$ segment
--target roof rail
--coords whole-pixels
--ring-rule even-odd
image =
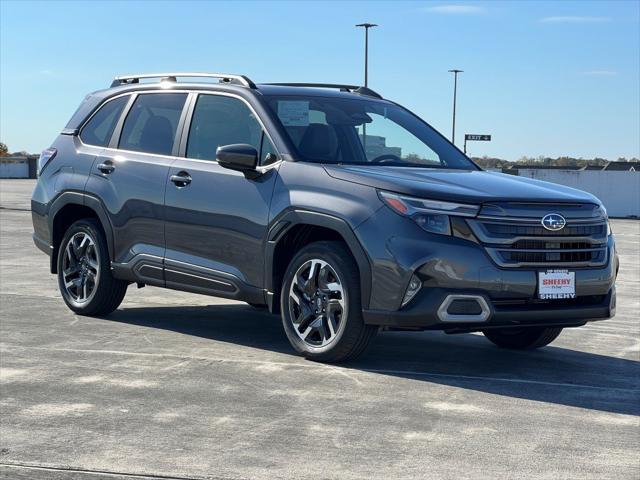
[[[283,86],[300,87],[330,88],[338,89],[342,91],[351,92],[382,99],[384,98],[381,95],[367,87],[361,86],[341,84],[310,83],[266,83],[265,85]]]
[[[215,78],[219,79],[220,83],[227,83],[239,85],[254,89],[256,88],[256,84],[247,77],[243,75],[214,73],[199,73],[178,72],[174,73],[166,73],[146,74],[128,75],[115,77],[111,85],[112,88],[122,85],[135,84],[140,83],[140,79],[158,78],[162,81],[177,82],[177,77],[210,78]]]

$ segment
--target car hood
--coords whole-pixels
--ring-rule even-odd
[[[331,177],[346,181],[413,196],[448,201],[479,204],[498,201],[561,203],[587,203],[600,204],[597,198],[586,192],[557,184],[506,174],[476,170],[433,169],[427,168],[377,166],[324,165],[325,169]]]

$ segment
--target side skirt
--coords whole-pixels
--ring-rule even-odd
[[[145,254],[138,254],[128,263],[112,263],[112,271],[115,277],[134,283],[141,283],[178,290],[258,304],[265,304],[265,290],[247,284],[232,274],[184,263]]]

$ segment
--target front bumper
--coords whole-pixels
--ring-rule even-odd
[[[484,330],[488,328],[530,325],[565,326],[578,326],[590,321],[607,319],[613,316],[615,309],[615,283],[618,267],[618,260],[613,236],[608,236],[606,248],[606,263],[597,267],[563,267],[575,272],[576,298],[571,300],[555,300],[543,301],[538,299],[538,272],[553,268],[548,266],[508,268],[498,265],[479,242],[452,236],[428,234],[413,222],[386,209],[382,209],[355,230],[371,259],[372,271],[372,290],[369,303],[364,310],[364,323],[384,326],[462,331]],[[481,297],[489,312],[480,323],[456,317],[443,321],[438,312],[448,295],[473,295]],[[410,280],[414,273],[422,280],[422,289],[404,308],[401,303]]]
[[[367,310],[363,311],[365,323],[375,325],[400,328],[443,330],[450,332],[462,332],[477,331],[492,328],[503,328],[528,326],[567,327],[584,325],[586,322],[609,319],[615,315],[616,294],[614,286],[606,295],[597,295],[586,297],[578,297],[572,300],[560,300],[540,301],[532,299],[512,300],[492,300],[484,291],[450,290],[439,288],[423,290],[407,307],[397,311]],[[448,316],[443,320],[437,312],[449,296],[481,297],[488,307],[488,314],[484,321],[462,320],[463,316]]]

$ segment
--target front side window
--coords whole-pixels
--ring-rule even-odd
[[[119,148],[129,150],[164,155],[171,155],[177,128],[182,110],[187,96],[187,93],[160,93],[156,94],[143,94],[139,95],[128,114],[123,126],[119,144]]]
[[[386,101],[355,98],[294,95],[286,96],[273,95],[266,101],[274,115],[282,124],[300,160],[319,163],[370,165],[382,165],[408,167],[467,169],[476,170],[476,166],[447,140],[430,126],[402,107]]]
[[[202,94],[198,97],[191,122],[187,144],[186,155],[189,158],[207,160],[215,160],[217,147],[233,144],[248,144],[260,151],[262,135],[262,128],[252,112],[245,103],[238,99],[226,96]]]
[[[272,143],[269,139],[267,135],[263,131],[260,153],[260,164],[263,166],[269,165],[276,162],[279,158],[276,150]]]
[[[86,144],[105,147],[109,144],[113,131],[122,111],[127,103],[130,97],[126,95],[105,103],[91,118],[82,129],[80,133],[80,139]]]

